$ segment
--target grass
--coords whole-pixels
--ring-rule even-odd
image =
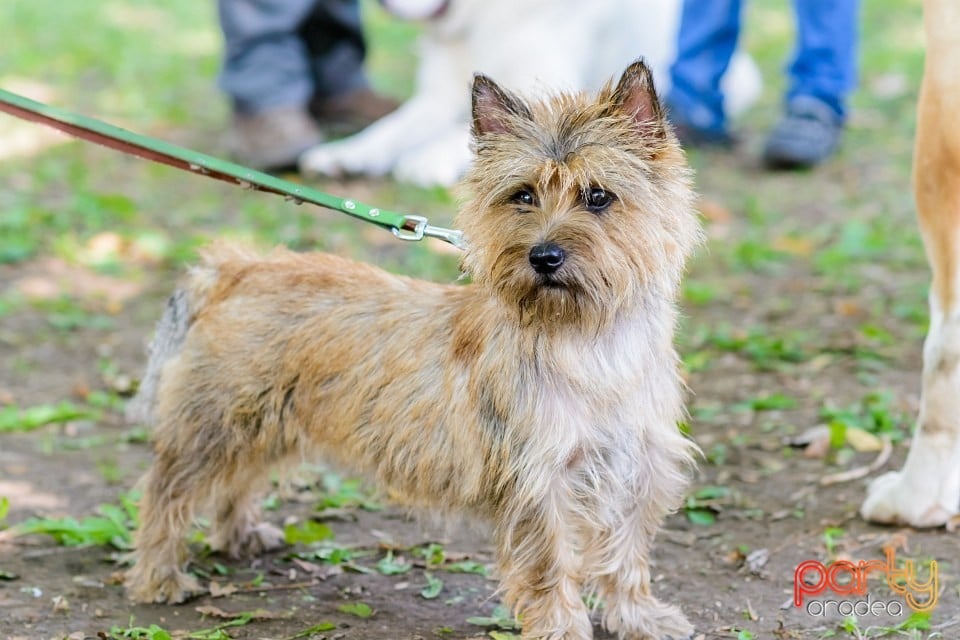
[[[103,230],[117,232],[127,241],[151,243],[173,267],[193,259],[196,247],[212,235],[233,235],[263,244],[285,243],[297,248],[322,248],[361,257],[368,255],[365,226],[343,217],[199,179],[80,142],[71,141],[30,156],[29,171],[23,162],[0,162],[0,183],[15,182],[18,188],[0,191],[0,263],[18,263],[48,252],[69,258],[72,250]],[[224,154],[220,136],[228,118],[228,106],[215,87],[221,45],[214,14],[216,5],[181,1],[160,6],[143,0],[117,1],[108,6],[77,3],[65,8],[48,2],[22,3],[0,9],[5,24],[17,24],[0,72],[0,86],[209,153]],[[373,85],[400,98],[408,94],[412,85],[411,60],[415,26],[388,20],[373,2],[363,5],[371,30],[369,64]],[[383,183],[361,199],[433,216],[439,224],[449,224],[454,204],[448,193]],[[456,259],[420,246],[398,250],[392,238],[376,240],[384,267],[449,279],[456,278]],[[0,122],[28,135],[38,134],[38,126],[13,122]],[[351,185],[322,185],[343,195],[350,195]],[[166,35],[158,39],[146,35],[160,32]]]
[[[84,517],[78,520],[72,517],[50,518],[31,518],[16,525],[15,530],[17,535],[41,534],[50,536],[59,544],[66,546],[109,546],[119,550],[128,550],[132,548],[133,534],[138,516],[136,497],[129,495],[120,495],[119,504],[102,504],[98,509],[100,515]]]
[[[28,173],[20,162],[0,162],[0,181],[18,185],[0,192],[0,262],[20,262],[45,253],[65,253],[103,230],[115,231],[132,241],[148,239],[174,267],[192,259],[197,245],[214,235],[236,235],[264,243],[284,242],[298,248],[318,247],[376,261],[390,269],[450,281],[456,276],[456,258],[429,249],[427,245],[398,247],[389,238],[368,247],[371,234],[359,223],[261,195],[239,191],[81,143],[73,142],[31,156]],[[145,0],[117,0],[107,6],[78,3],[62,6],[46,0],[5,6],[0,13],[6,24],[22,25],[11,32],[0,74],[0,85],[43,97],[57,104],[206,151],[223,153],[219,136],[228,118],[228,106],[215,87],[221,44],[216,28],[215,5],[180,0],[159,6]],[[861,83],[866,89],[853,96],[854,107],[884,123],[912,123],[911,81],[921,66],[916,2],[864,6]],[[780,4],[769,0],[750,3],[744,31],[745,46],[756,56],[768,85],[760,105],[751,114],[750,126],[763,127],[772,121],[783,82],[782,67],[790,52],[793,20]],[[766,270],[799,260],[768,242],[775,225],[810,232],[809,220],[789,221],[785,206],[770,198],[770,190],[759,184],[732,205],[751,220],[746,237],[711,248],[728,252],[735,268]],[[411,92],[415,26],[389,20],[373,2],[363,3],[369,32],[369,68],[373,84],[386,93],[402,98]],[[440,224],[449,223],[455,203],[447,193],[388,184],[364,185],[364,199],[434,216]],[[835,242],[809,258],[817,271],[844,271],[872,245],[854,236],[865,223],[854,216]],[[906,79],[907,89],[881,100],[870,98],[870,88],[897,74]],[[887,38],[868,38],[876,21],[884,21],[884,31],[903,47],[892,55]],[[857,144],[863,128],[852,127],[846,151]],[[351,184],[321,184],[346,195]],[[894,200],[899,207],[910,209],[908,193]],[[895,224],[886,210],[872,219]],[[855,209],[860,196],[851,184],[849,195]],[[838,237],[823,227],[825,237]]]

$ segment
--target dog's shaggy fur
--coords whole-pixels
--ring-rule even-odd
[[[564,94],[532,105],[479,75],[473,86],[473,115],[476,161],[464,184],[469,196],[458,218],[469,245],[462,264],[474,283],[457,287],[413,280],[330,255],[275,251],[265,257],[227,246],[213,246],[186,280],[161,326],[140,403],[154,417],[156,458],[145,479],[134,565],[126,577],[130,595],[136,600],[180,602],[200,586],[186,572],[185,535],[198,508],[212,506],[213,546],[232,554],[254,553],[281,542],[280,531],[260,521],[254,492],[278,464],[319,455],[337,465],[365,474],[410,506],[476,515],[492,522],[503,597],[522,618],[524,638],[591,638],[592,628],[584,592],[604,602],[603,623],[624,638],[686,638],[693,630],[679,611],[652,596],[647,554],[663,518],[681,499],[692,446],[677,428],[683,414],[683,392],[674,345],[675,303],[686,258],[701,238],[687,164],[658,103],[648,68],[637,62],[595,98]]]

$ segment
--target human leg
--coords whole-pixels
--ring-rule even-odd
[[[357,132],[397,108],[397,102],[371,90],[363,67],[366,54],[366,44],[362,27],[359,3],[355,0],[324,0],[315,4],[299,31],[308,54],[314,87],[309,106],[310,111],[326,133],[337,136]]]
[[[795,55],[788,69],[788,88],[785,98],[785,115],[770,134],[764,153],[764,161],[773,168],[791,168],[812,166],[828,158],[839,144],[846,115],[846,97],[856,84],[858,25],[859,0],[795,0],[794,6],[797,22],[797,39]]]
[[[240,162],[258,169],[279,169],[293,166],[301,153],[322,140],[321,132],[308,114],[307,105],[314,91],[314,80],[308,51],[298,32],[316,0],[218,0],[219,19],[224,38],[224,58],[218,85],[229,97],[233,113],[233,120],[228,139],[231,154]]]
[[[683,141],[695,144],[728,144],[732,141],[727,131],[720,82],[729,65],[737,44],[741,24],[742,0],[684,0],[678,36],[676,59],[670,70],[671,87],[667,97],[671,119]]]

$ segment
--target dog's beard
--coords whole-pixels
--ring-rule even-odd
[[[538,275],[532,277],[524,291],[515,301],[522,325],[529,326],[539,325],[546,329],[580,327],[591,332],[599,331],[611,320],[619,306],[616,296],[610,296],[598,291],[588,284],[562,274]]]

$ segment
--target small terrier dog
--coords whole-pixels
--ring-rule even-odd
[[[657,98],[648,66],[638,60],[594,98],[566,93],[533,104],[477,74],[471,91],[475,162],[464,181],[467,196],[457,219],[468,243],[463,262],[469,285],[441,285],[398,276],[335,256],[276,250],[263,258],[240,248],[214,244],[172,298],[159,325],[137,403],[154,425],[155,459],[145,477],[133,566],[125,579],[131,598],[144,602],[181,602],[200,587],[184,570],[188,557],[185,535],[197,510],[211,505],[213,547],[232,555],[260,552],[283,542],[280,531],[261,520],[254,492],[277,466],[317,454],[343,468],[365,474],[409,506],[479,516],[492,524],[502,596],[522,620],[523,638],[589,639],[593,633],[584,593],[603,603],[602,624],[621,638],[686,638],[694,630],[678,609],[651,595],[648,553],[662,519],[681,499],[694,446],[677,428],[683,416],[683,389],[673,342],[678,291],[686,259],[701,239],[688,165]]]

